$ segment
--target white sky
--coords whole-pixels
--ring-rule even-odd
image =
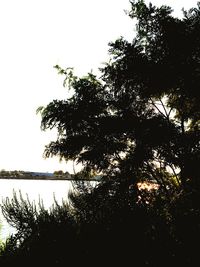
[[[0,169],[51,172],[61,169],[72,173],[72,164],[60,163],[56,158],[44,160],[42,156],[45,144],[54,139],[55,133],[41,132],[40,127],[40,116],[35,114],[38,106],[45,105],[54,99],[64,99],[68,91],[62,87],[63,77],[59,76],[53,66],[57,64],[63,67],[74,67],[75,74],[82,75],[92,70],[95,72],[108,58],[107,52],[108,42],[113,41],[118,37],[123,36],[129,39],[133,36],[134,25],[130,18],[124,13],[124,9],[130,10],[129,0],[4,0],[0,0],[0,124]],[[177,16],[183,6],[187,9],[196,5],[197,1],[191,0],[152,0],[152,4],[162,4],[169,5],[175,9]]]

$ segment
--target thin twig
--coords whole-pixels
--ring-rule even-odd
[[[151,98],[151,103],[158,111],[158,112],[166,118],[167,118],[167,117],[157,106]]]

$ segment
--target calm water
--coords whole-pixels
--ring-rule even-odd
[[[67,200],[68,191],[72,189],[72,185],[70,181],[53,180],[20,180],[14,179],[10,180],[6,179],[0,179],[0,205],[6,197],[12,198],[14,190],[18,195],[21,191],[23,197],[26,199],[28,194],[29,201],[35,201],[36,205],[39,201],[39,199],[42,199],[44,204],[45,208],[50,208],[53,203],[55,198],[60,205],[63,200]],[[0,220],[1,224],[0,237],[1,240],[5,240],[7,236],[15,231],[11,228],[3,217],[0,209]]]

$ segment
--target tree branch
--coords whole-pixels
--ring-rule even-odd
[[[157,106],[152,99],[153,98],[150,98],[151,102],[151,103],[157,110],[160,114],[166,118],[168,118],[165,113],[162,112]]]

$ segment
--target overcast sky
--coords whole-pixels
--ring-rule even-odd
[[[0,0],[0,116],[0,169],[52,172],[61,169],[65,171],[73,172],[71,164],[61,163],[56,158],[45,160],[42,155],[44,150],[45,144],[54,139],[55,133],[40,131],[40,116],[35,114],[38,106],[45,105],[54,99],[64,99],[67,93],[66,89],[62,87],[63,78],[59,76],[53,66],[57,64],[63,67],[74,67],[75,74],[82,75],[92,70],[95,72],[108,58],[107,52],[108,48],[108,42],[113,41],[121,35],[130,40],[134,33],[134,25],[130,18],[125,14],[124,10],[129,10],[130,5],[128,0],[5,0]],[[191,0],[155,0],[151,3],[169,5],[175,9],[175,15],[179,15],[182,7],[187,9],[196,5],[197,1]]]

